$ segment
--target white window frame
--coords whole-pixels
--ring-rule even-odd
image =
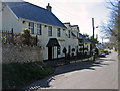
[[[42,35],[42,29],[41,24],[37,24],[37,33],[38,35]],[[38,26],[39,26],[39,27],[38,28]]]
[[[34,24],[35,23],[29,22],[29,29],[31,30],[30,33],[33,34],[34,34]],[[33,23],[33,26],[30,25],[32,25]]]
[[[48,36],[52,36],[52,26],[48,26]]]

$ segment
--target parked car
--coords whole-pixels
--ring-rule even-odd
[[[106,55],[102,53],[101,55],[100,53],[100,57],[106,57]]]

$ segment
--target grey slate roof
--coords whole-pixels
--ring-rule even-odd
[[[79,39],[83,39],[84,41],[84,43],[92,43],[84,37],[80,32],[79,34]]]
[[[51,25],[60,27],[65,28],[66,28],[62,22],[51,12],[45,9],[40,7],[27,2],[8,2],[4,3],[7,4],[15,14],[18,18],[21,18],[30,20],[43,23]]]

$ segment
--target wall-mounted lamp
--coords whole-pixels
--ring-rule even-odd
[[[47,27],[47,25],[44,26]]]

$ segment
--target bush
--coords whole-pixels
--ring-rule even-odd
[[[32,63],[27,63],[21,64],[23,63],[17,63],[3,64],[2,75],[3,79],[2,77],[2,83],[3,89],[10,88],[15,88],[19,86],[24,86],[26,84],[31,83],[29,82],[39,80],[53,73],[54,72],[54,68],[50,67],[46,67],[43,63],[39,62],[34,62]]]
[[[31,45],[32,46],[37,44],[35,43],[39,41],[38,40],[36,36],[32,36],[30,33],[30,30],[28,29],[24,29],[22,33],[21,31],[21,34],[16,36],[15,38],[14,36],[14,42],[17,44],[23,45],[21,44],[27,45]]]

